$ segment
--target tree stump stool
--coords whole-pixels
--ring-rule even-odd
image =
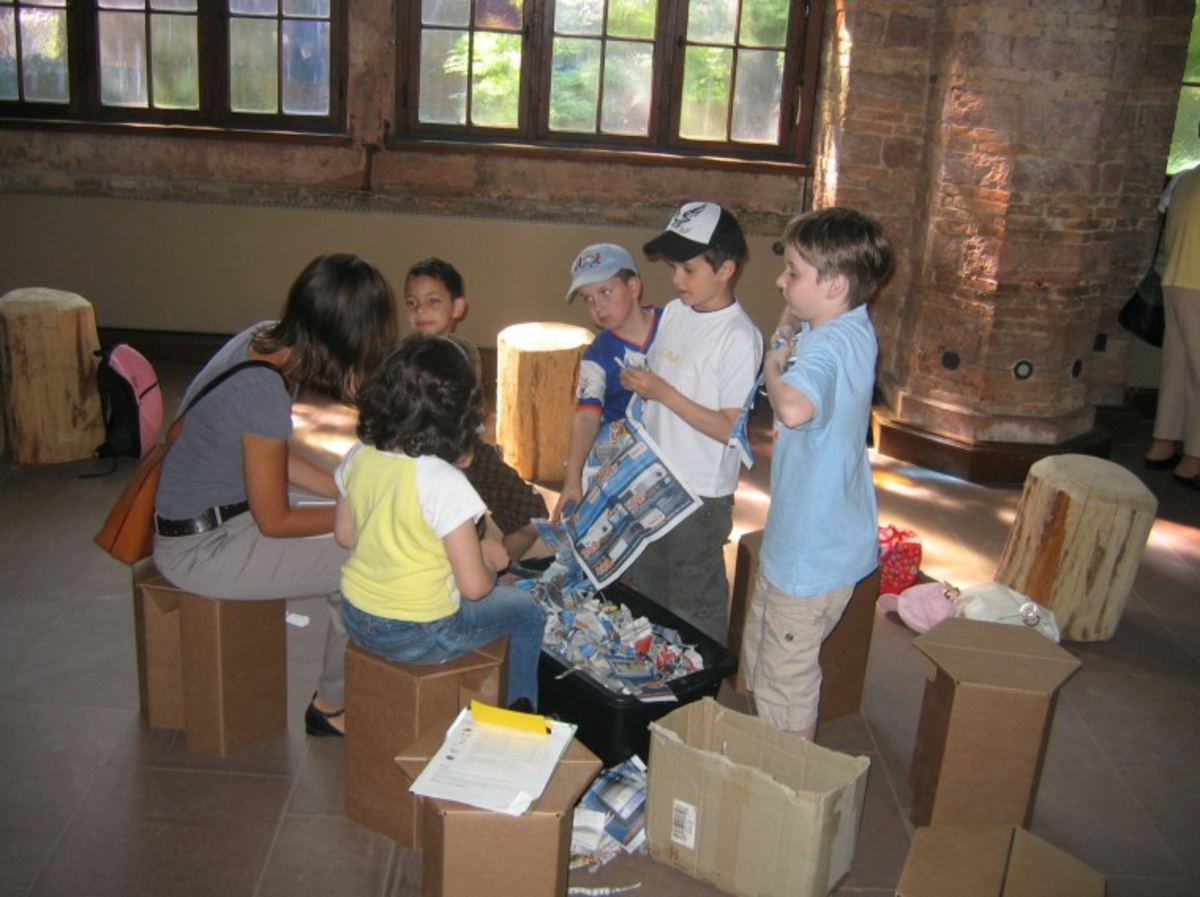
[[[579,365],[584,348],[593,341],[593,334],[585,328],[555,323],[530,323],[511,326],[501,331],[498,338],[497,371],[499,398],[496,421],[497,443],[503,447],[505,460],[526,480],[561,482],[569,445],[572,421],[576,406],[576,387]]]
[[[82,460],[93,456],[106,437],[97,379],[99,342],[92,305],[76,294],[43,288],[24,288],[11,291],[0,298],[0,404],[3,408],[4,451],[18,464],[48,464]]]
[[[999,561],[995,581],[1021,592],[1055,612],[1063,641],[1100,641],[1109,639],[1116,630],[1144,550],[1157,508],[1157,499],[1135,475],[1110,461],[1085,455],[1066,454],[1047,457],[1032,465],[1028,473],[1014,523]]]

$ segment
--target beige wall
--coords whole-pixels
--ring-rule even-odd
[[[657,232],[649,229],[555,225],[493,220],[207,204],[11,194],[0,196],[0,220],[8,224],[0,249],[0,294],[17,287],[42,286],[76,292],[93,303],[99,327],[226,333],[277,313],[293,278],[314,255],[330,251],[354,251],[376,264],[400,294],[408,265],[424,256],[439,255],[454,263],[464,274],[471,310],[460,332],[483,346],[494,346],[496,332],[512,323],[540,320],[587,324],[584,311],[563,303],[570,261],[585,244],[602,241],[623,243],[640,262],[642,244]],[[750,236],[751,258],[739,282],[738,294],[762,330],[771,331],[778,313],[779,295],[772,283],[780,268],[770,237]],[[662,304],[672,295],[666,264],[646,262],[644,273],[647,300]]]

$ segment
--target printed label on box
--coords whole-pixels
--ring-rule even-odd
[[[672,811],[671,841],[689,850],[694,850],[696,845],[696,820],[697,814],[696,807],[680,800],[674,799]]]

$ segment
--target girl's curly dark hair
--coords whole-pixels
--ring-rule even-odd
[[[478,409],[479,387],[471,364],[462,348],[446,337],[414,334],[402,340],[386,357],[378,369],[365,383],[358,396],[359,418],[357,435],[363,442],[385,451],[401,451],[411,457],[434,455],[450,463],[457,463],[475,447],[482,422]]]

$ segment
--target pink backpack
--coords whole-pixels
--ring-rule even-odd
[[[99,351],[98,381],[106,430],[106,440],[97,450],[99,457],[115,457],[127,455],[142,457],[157,443],[163,424],[163,399],[158,377],[151,363],[138,351],[126,343],[118,343]]]

